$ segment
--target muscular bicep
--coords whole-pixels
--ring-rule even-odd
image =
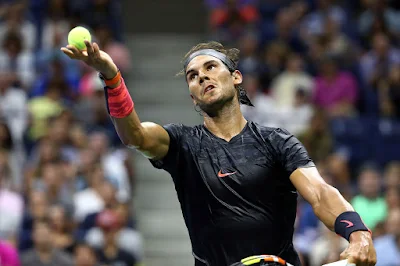
[[[320,175],[316,167],[309,167],[305,168],[298,168],[290,175],[290,179],[292,183],[303,198],[313,206],[314,206],[320,202],[321,196],[320,191],[324,186],[328,185],[323,179]]]
[[[337,217],[342,213],[346,211],[352,211],[354,210],[350,204],[344,199],[337,189],[331,186],[324,181],[315,167],[311,167],[307,168],[298,168],[291,174],[290,179],[292,183],[296,188],[302,197],[311,204],[316,215],[326,226],[332,230],[334,230],[334,224]]]
[[[164,158],[167,154],[169,149],[170,141],[170,137],[167,131],[161,126],[155,123],[149,122],[142,122],[141,125],[143,128],[143,142],[141,146],[136,148],[138,150],[146,157],[150,159],[157,160]]]

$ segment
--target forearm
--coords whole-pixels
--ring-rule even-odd
[[[145,156],[152,159],[159,159],[165,156],[169,147],[169,136],[164,128],[154,123],[148,122],[141,122],[134,108],[133,102],[122,78],[121,79],[120,84],[114,88],[110,87],[106,89],[107,97],[108,110],[116,130],[123,144],[131,148],[134,148],[141,152]]]
[[[144,135],[144,131],[139,118],[134,108],[131,113],[127,116],[123,118],[116,118],[111,116],[112,121],[117,132],[119,137],[123,144],[131,148],[139,148],[143,145]]]
[[[334,231],[335,223],[337,217],[344,212],[349,211],[354,211],[354,210],[350,203],[346,201],[337,189],[327,184],[321,184],[321,187],[319,195],[319,200],[312,206],[315,214],[330,230]]]

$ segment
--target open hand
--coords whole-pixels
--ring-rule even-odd
[[[102,73],[105,77],[110,79],[114,77],[118,71],[118,69],[109,55],[100,49],[97,43],[91,43],[85,39],[86,50],[82,50],[82,51],[71,45],[67,45],[66,47],[62,47],[61,50],[62,52],[72,59],[83,61],[84,63]]]

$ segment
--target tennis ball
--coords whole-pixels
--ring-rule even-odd
[[[84,41],[87,40],[90,42],[91,42],[91,35],[89,31],[86,28],[79,26],[74,28],[69,32],[68,37],[68,41],[69,45],[73,45],[74,46],[78,49],[81,50],[85,50],[86,48]]]

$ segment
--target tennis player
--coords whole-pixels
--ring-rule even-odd
[[[70,45],[60,49],[71,58],[80,60],[97,70],[105,84],[107,107],[122,143],[143,153],[155,167],[168,171],[173,179],[191,241],[196,266],[225,266],[237,263],[242,259],[254,255],[276,255],[292,265],[301,266],[300,260],[292,244],[298,192],[310,203],[319,219],[329,228],[349,241],[349,246],[340,256],[359,266],[372,266],[377,262],[370,232],[353,208],[336,189],[324,182],[304,147],[296,138],[284,129],[264,127],[245,119],[240,110],[240,104],[252,105],[242,86],[242,74],[237,68],[239,50],[225,48],[217,42],[201,43],[192,48],[185,57],[182,73],[186,79],[194,106],[204,115],[204,124],[192,127],[179,124],[160,125],[149,122],[141,122],[120,72],[110,56],[100,50],[98,44],[86,42],[87,52],[82,52]]]

